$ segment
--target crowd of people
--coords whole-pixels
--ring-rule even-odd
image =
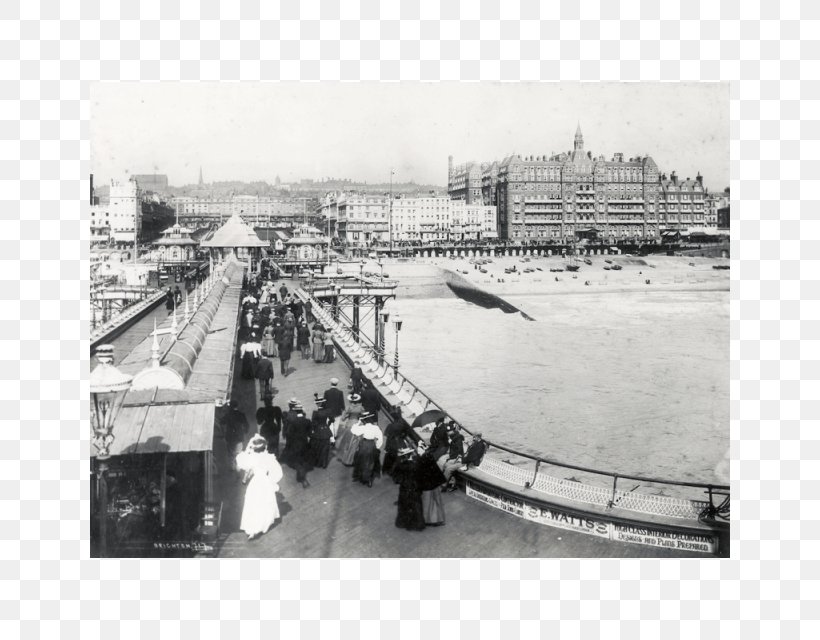
[[[487,446],[478,433],[465,452],[465,440],[458,425],[441,419],[434,425],[428,445],[403,417],[400,407],[387,407],[389,422],[383,432],[377,421],[383,408],[381,396],[356,361],[350,375],[348,395],[341,390],[339,378],[333,377],[324,393],[314,392],[311,416],[297,397],[290,397],[286,409],[274,406],[273,369],[270,358],[279,357],[283,376],[291,373],[290,354],[297,349],[305,360],[333,363],[334,347],[328,331],[313,321],[310,305],[291,294],[283,283],[277,291],[264,272],[256,281],[246,282],[247,293],[242,300],[241,347],[241,377],[256,381],[257,396],[262,402],[255,415],[256,429],[251,429],[236,400],[231,400],[224,431],[228,459],[233,477],[247,484],[240,528],[252,539],[266,532],[279,516],[276,498],[285,465],[296,472],[296,481],[306,489],[311,486],[306,474],[315,469],[327,469],[333,457],[351,470],[351,481],[370,487],[382,476],[399,485],[395,526],[411,530],[422,530],[427,526],[442,526],[446,521],[441,493],[456,490],[455,470],[479,464]]]
[[[245,379],[256,379],[261,401],[270,392],[274,373],[271,359],[279,359],[280,374],[286,377],[297,369],[290,364],[294,353],[299,354],[300,359],[320,363],[332,363],[336,357],[331,332],[314,318],[310,301],[304,302],[283,284],[277,289],[266,271],[252,282],[245,281],[246,293],[242,300],[242,315],[240,325],[240,356],[242,360],[241,376]]]

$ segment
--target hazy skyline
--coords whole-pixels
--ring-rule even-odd
[[[388,181],[391,167],[395,170],[394,181],[446,185],[448,156],[452,154],[455,164],[500,160],[509,154],[548,155],[571,149],[577,123],[581,123],[586,149],[609,160],[614,153],[652,156],[663,173],[694,178],[699,170],[711,192],[729,186],[729,86],[723,83],[194,83],[96,83],[91,92],[91,165],[97,184],[129,174],[163,173],[172,185],[197,183],[201,165],[205,181],[273,181],[278,174],[283,182],[305,178],[345,178],[372,183]]]

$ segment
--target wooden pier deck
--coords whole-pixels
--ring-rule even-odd
[[[296,483],[296,472],[286,465],[278,496],[281,517],[266,534],[250,542],[239,526],[245,488],[231,473],[216,476],[214,483],[216,499],[223,502],[222,534],[217,549],[218,557],[278,557],[297,558],[330,557],[372,558],[393,557],[468,558],[477,557],[585,557],[608,558],[635,557],[693,557],[704,558],[703,554],[655,548],[642,545],[611,541],[523,520],[470,498],[460,491],[443,494],[446,516],[446,526],[428,528],[420,532],[407,531],[394,525],[398,487],[388,476],[377,479],[372,488],[351,481],[352,470],[333,458],[327,469],[316,469],[308,473],[309,488]],[[317,364],[294,351],[291,361],[291,373],[286,377],[280,376],[278,359],[274,361],[276,395],[273,404],[285,408],[289,397],[298,397],[309,416],[314,407],[313,395],[328,389],[330,377],[338,377],[345,392],[350,373],[341,359],[331,364]],[[232,398],[238,399],[251,427],[255,426],[255,411],[259,405],[254,381],[243,379],[236,370]],[[217,435],[214,447],[225,447],[224,442]],[[383,429],[388,422],[382,414],[379,423]]]

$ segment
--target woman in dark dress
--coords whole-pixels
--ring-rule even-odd
[[[401,450],[398,463],[394,466],[394,473],[399,481],[399,489],[397,513],[395,526],[403,529],[419,531],[425,529],[425,525],[421,493],[417,483],[417,463],[413,455],[413,449]]]
[[[372,414],[362,413],[360,422],[351,429],[353,435],[362,436],[354,458],[353,481],[358,481],[372,488],[373,480],[381,475],[380,450],[383,441],[383,435],[376,421],[376,416]]]
[[[398,461],[398,451],[408,446],[412,446],[419,440],[419,436],[415,433],[407,422],[401,417],[401,408],[397,406],[393,408],[391,412],[392,422],[386,427],[384,432],[385,442],[385,454],[381,469],[383,474],[393,476],[393,470]],[[394,476],[394,482],[398,482]]]
[[[449,441],[447,429],[443,418],[438,420],[430,438],[429,444],[429,448],[433,456],[436,461],[441,455],[445,455],[448,451],[449,447]]]
[[[332,420],[329,413],[325,408],[326,401],[323,397],[319,397],[318,394],[314,394],[317,409],[313,413],[311,418],[312,432],[310,443],[313,461],[313,466],[326,469],[329,463],[331,452],[330,441],[332,437],[332,431],[330,427]]]
[[[301,353],[302,359],[310,359],[310,343],[311,337],[310,330],[305,323],[301,323],[297,329],[297,346]]]
[[[256,366],[261,354],[261,346],[256,340],[255,334],[251,333],[247,341],[241,346],[240,350],[242,357],[242,365],[241,374],[243,379],[255,379],[256,375]]]
[[[425,523],[430,526],[441,526],[445,524],[445,515],[441,492],[441,486],[447,481],[431,452],[427,451],[419,457],[417,464],[417,484],[421,494],[423,513]]]
[[[259,433],[267,440],[267,451],[279,458],[279,443],[282,424],[282,412],[280,408],[272,405],[272,396],[266,395],[264,399],[264,406],[258,409],[256,415],[257,422],[259,426]]]
[[[345,410],[341,418],[336,437],[336,456],[339,461],[346,466],[351,466],[354,462],[356,452],[358,448],[361,437],[352,435],[352,427],[358,424],[362,411],[360,395],[352,394],[348,396],[349,405]]]

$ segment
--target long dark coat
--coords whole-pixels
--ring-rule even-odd
[[[449,440],[447,430],[445,425],[442,423],[435,427],[431,435],[429,445],[429,449],[434,459],[437,459],[448,452],[449,448]]]
[[[274,378],[274,372],[272,362],[267,358],[260,358],[256,366],[255,377],[260,380],[270,380]]]
[[[310,439],[312,428],[310,420],[305,416],[303,412],[299,412],[294,419],[288,421],[288,426],[285,449],[283,453],[283,461],[289,466],[297,471],[297,481],[301,482],[305,479],[305,475],[312,467],[312,459],[310,445]]]
[[[305,325],[300,325],[297,330],[297,346],[301,347],[310,345],[310,329]]]
[[[361,402],[364,410],[378,415],[380,404],[380,396],[377,390],[371,386],[362,391],[361,396]]]
[[[242,357],[242,367],[241,371],[243,379],[254,379],[256,376],[256,369],[257,363],[255,355],[251,351],[246,351]]]
[[[402,459],[395,466],[394,474],[399,481],[399,489],[397,513],[395,526],[409,530],[422,531],[426,526],[424,519],[421,491],[418,486],[416,474],[417,462],[412,459]]]
[[[285,339],[278,345],[279,349],[279,359],[283,361],[290,360],[293,349],[292,341]]]
[[[385,454],[382,466],[382,473],[392,475],[394,467],[398,459],[398,452],[401,448],[415,444],[419,438],[404,419],[400,418],[387,426],[384,431],[385,443]]]
[[[279,442],[282,425],[282,413],[279,407],[272,406],[268,407],[264,406],[258,409],[256,415],[257,421],[260,425],[259,433],[267,440],[268,445],[267,450],[278,457],[279,453]]]
[[[333,421],[326,408],[314,410],[311,418],[312,432],[310,443],[312,455],[312,462],[316,467],[327,468],[329,463],[331,450],[330,445],[330,439],[333,435],[329,425]]]
[[[338,387],[331,387],[324,391],[323,397],[326,401],[325,408],[333,419],[343,414],[345,408],[344,393]]]
[[[416,470],[418,487],[420,491],[427,491],[436,489],[446,482],[446,479],[436,463],[436,461],[429,453],[419,457]]]

